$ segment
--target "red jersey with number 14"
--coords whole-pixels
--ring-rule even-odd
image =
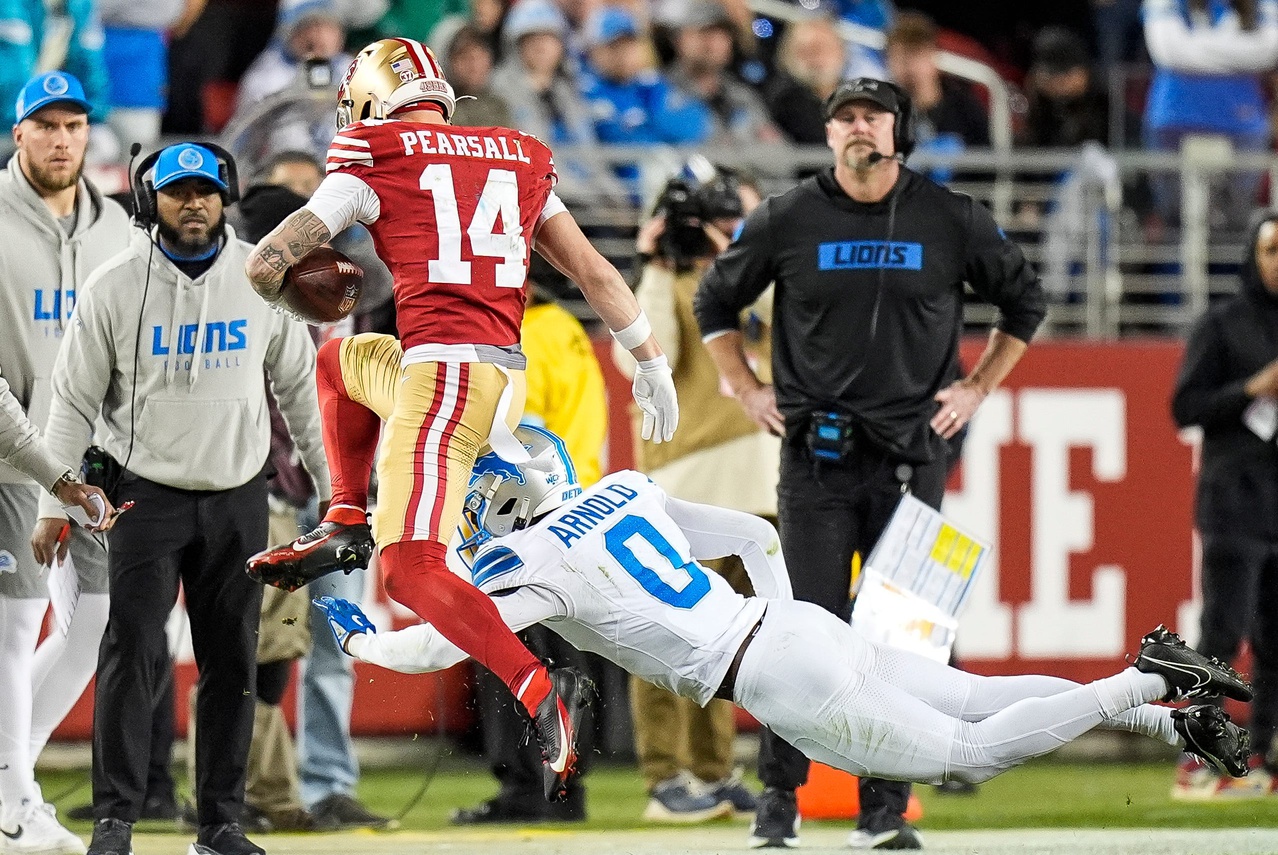
[[[328,151],[326,173],[341,172],[360,178],[378,196],[379,218],[367,223],[378,254],[393,275],[398,330],[405,349],[422,344],[482,344],[508,347],[518,343],[525,302],[525,283],[535,228],[557,179],[550,150],[534,136],[503,127],[467,127],[391,120],[360,121],[341,129]]]

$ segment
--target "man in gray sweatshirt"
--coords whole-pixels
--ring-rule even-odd
[[[273,310],[257,297],[243,271],[250,248],[225,225],[224,206],[237,198],[231,165],[204,145],[180,144],[164,149],[146,174],[141,203],[147,228],[135,230],[129,248],[96,271],[76,306],[55,371],[47,440],[58,459],[77,460],[89,444],[97,417],[105,423],[103,447],[123,469],[113,498],[137,504],[110,533],[109,576],[114,595],[100,655],[95,694],[93,773],[94,830],[90,855],[127,855],[146,792],[152,710],[170,665],[164,625],[182,584],[199,673],[195,786],[199,827],[195,855],[261,855],[237,824],[243,805],[246,763],[254,716],[256,634],[262,591],[243,571],[245,560],[267,544],[266,468],[271,424],[262,376],[266,375],[306,468],[326,501],[330,491],[314,381],[315,349],[305,326]],[[48,548],[61,521],[53,500],[42,503],[33,542]]]
[[[45,423],[50,394],[49,380],[76,298],[93,269],[128,246],[128,216],[81,175],[89,135],[88,104],[79,80],[62,71],[33,77],[21,90],[14,114],[13,138],[18,151],[0,175],[0,371],[11,388],[14,406],[38,429]],[[28,539],[36,521],[38,496],[53,486],[47,468],[36,483],[29,468],[14,468],[0,460],[0,831],[9,850],[57,853],[83,853],[83,843],[57,822],[52,806],[46,805],[34,778],[34,762],[49,735],[73,705],[94,673],[108,602],[105,552],[85,530],[73,526],[68,541],[81,592],[68,633],[54,632],[36,649],[49,598],[48,571],[34,556]],[[55,479],[65,472],[80,473],[80,455],[59,462]]]

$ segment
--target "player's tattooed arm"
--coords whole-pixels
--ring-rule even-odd
[[[304,208],[293,214],[259,242],[250,255],[246,263],[246,273],[253,287],[264,299],[273,300],[279,295],[287,269],[311,251],[325,243],[332,237],[328,229],[320,218],[310,211]]]

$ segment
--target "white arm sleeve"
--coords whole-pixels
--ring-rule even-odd
[[[332,172],[325,177],[305,207],[325,224],[332,236],[336,236],[356,222],[373,223],[380,217],[380,200],[370,186],[361,179],[346,172]]]
[[[534,231],[550,218],[558,214],[567,212],[566,206],[558,196],[552,190],[547,200],[537,221]]]
[[[793,595],[788,571],[785,564],[776,530],[765,519],[743,512],[666,497],[666,511],[674,522],[682,529],[690,544],[694,559],[711,559],[735,554],[741,557],[757,596],[772,599],[792,599]]]
[[[362,661],[403,673],[422,673],[442,670],[467,659],[467,654],[450,642],[430,624],[419,624],[401,630],[352,636],[346,644],[351,654]],[[541,621],[566,615],[566,610],[559,598],[549,590],[533,587],[521,587],[508,594],[492,597],[505,623],[516,632]]]

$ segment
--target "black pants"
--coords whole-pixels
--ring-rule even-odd
[[[195,787],[200,825],[239,821],[243,802],[246,764],[254,713],[257,628],[263,591],[243,571],[246,559],[266,546],[268,518],[265,479],[260,475],[242,486],[225,491],[199,492],[168,487],[125,473],[119,495],[136,503],[109,534],[110,614],[100,649],[95,694],[93,753],[94,817],[137,821],[144,801],[151,758],[153,717],[172,669],[164,627],[182,584],[199,674]]]
[[[500,787],[497,799],[517,809],[541,812],[552,819],[585,819],[585,796],[584,779],[594,747],[593,707],[583,718],[579,730],[577,753],[579,774],[570,783],[567,797],[562,803],[548,804],[544,798],[541,754],[536,740],[527,738],[527,717],[514,699],[505,684],[481,666],[476,666],[478,698],[485,756]],[[556,666],[570,666],[587,673],[591,670],[589,661],[593,656],[575,649],[558,635],[544,626],[533,625],[517,635],[537,658],[552,660]]]
[[[848,621],[851,613],[850,588],[852,554],[867,557],[887,524],[902,494],[903,477],[915,497],[931,507],[939,507],[944,494],[947,466],[945,459],[924,465],[905,466],[863,445],[845,465],[816,467],[806,451],[787,446],[782,452],[778,498],[779,532],[796,599],[817,604]],[[859,827],[880,829],[900,823],[910,795],[909,783],[861,778]],[[765,729],[759,756],[759,776],[765,786],[791,790],[806,782],[809,762],[806,756]]]
[[[1229,662],[1236,656],[1244,639],[1249,640],[1253,655],[1253,682],[1255,697],[1251,704],[1250,727],[1253,752],[1263,755],[1267,752],[1278,728],[1278,543],[1233,535],[1203,532],[1203,544],[1201,637],[1198,647],[1200,652]]]

